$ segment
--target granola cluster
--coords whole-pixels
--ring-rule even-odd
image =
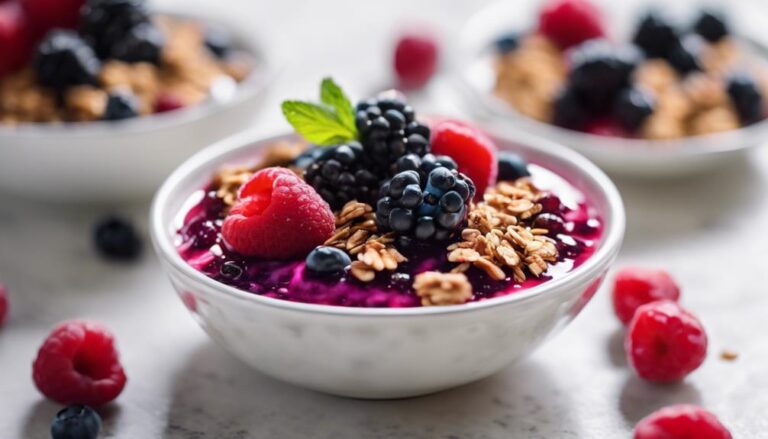
[[[156,112],[156,103],[161,95],[173,96],[183,107],[199,104],[209,98],[211,88],[218,80],[243,81],[251,73],[251,67],[249,61],[235,57],[219,60],[205,49],[203,29],[200,23],[158,16],[155,21],[166,37],[160,64],[156,65],[147,62],[129,63],[113,60],[104,63],[98,77],[98,85],[82,85],[68,88],[59,97],[54,90],[39,85],[32,68],[26,68],[0,80],[0,124],[72,122],[87,122],[101,119],[105,111],[108,93],[114,91],[129,91],[137,98],[139,115],[148,115]]]
[[[374,212],[370,205],[351,200],[336,215],[336,229],[332,237],[327,240],[325,245],[334,247],[344,250],[352,256],[356,256],[357,260],[353,262],[350,268],[350,273],[360,281],[369,282],[375,278],[376,272],[397,270],[398,264],[407,260],[394,246],[394,233],[379,235]]]
[[[634,75],[634,82],[650,91],[657,102],[654,112],[644,121],[637,134],[641,137],[651,139],[672,139],[738,129],[742,124],[736,111],[726,92],[725,77],[737,64],[745,63],[737,45],[732,39],[726,38],[719,42],[704,46],[700,61],[705,71],[682,76],[667,61],[660,59],[648,59],[640,65]],[[521,39],[518,47],[514,50],[498,55],[495,64],[496,80],[493,93],[524,115],[543,122],[553,123],[553,103],[556,96],[567,80],[567,68],[563,52],[545,37],[536,33]],[[768,72],[761,68],[754,68],[752,72],[759,81],[764,95],[768,95]]]
[[[472,287],[465,274],[459,273],[445,273],[433,271],[421,273],[416,276],[413,285],[415,292],[421,299],[422,306],[449,305],[463,304],[470,300],[473,296]]]
[[[456,267],[455,272],[467,271],[471,266],[481,269],[491,278],[498,281],[504,280],[507,276],[503,268],[511,269],[513,278],[518,282],[526,281],[528,274],[538,277],[547,270],[549,264],[558,261],[558,252],[554,240],[547,236],[548,230],[539,228],[531,228],[530,219],[542,210],[542,205],[536,202],[539,196],[539,190],[527,179],[523,178],[513,182],[501,182],[494,188],[488,190],[483,201],[479,203],[470,211],[468,225],[462,232],[461,241],[448,247],[449,252],[448,261],[460,264]]]

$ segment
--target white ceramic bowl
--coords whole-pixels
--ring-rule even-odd
[[[583,157],[558,145],[526,137],[514,142],[497,139],[501,148],[515,150],[534,163],[542,164],[568,178],[590,198],[604,219],[605,231],[595,254],[571,273],[520,293],[464,305],[397,309],[367,309],[297,303],[259,296],[217,282],[192,268],[179,256],[174,245],[176,219],[189,196],[207,184],[215,170],[223,165],[253,162],[263,146],[294,136],[257,139],[247,133],[224,141],[195,155],[172,174],[159,190],[152,207],[150,228],[154,247],[177,292],[198,322],[213,339],[243,361],[265,374],[303,387],[339,395],[364,398],[400,398],[431,393],[487,377],[526,355],[567,324],[588,302],[599,286],[620,248],[625,226],[624,210],[618,190],[601,171]]]
[[[101,121],[61,125],[27,124],[15,127],[0,126],[0,191],[48,201],[83,202],[113,201],[117,199],[142,197],[152,194],[167,175],[184,160],[207,145],[248,128],[252,123],[266,87],[272,79],[274,73],[265,55],[247,33],[234,29],[235,48],[249,55],[255,64],[252,74],[239,85],[231,97],[218,101],[211,99],[199,105],[167,113],[114,122]]]
[[[539,2],[501,1],[490,5],[474,14],[461,29],[449,55],[452,75],[468,109],[477,117],[506,130],[529,132],[570,147],[581,153],[610,173],[642,177],[679,176],[709,170],[726,160],[738,157],[745,151],[768,140],[768,120],[733,131],[674,140],[654,140],[614,138],[573,131],[535,120],[519,113],[507,103],[496,97],[492,92],[495,77],[492,66],[493,52],[491,48],[494,41],[503,34],[533,28]],[[645,2],[631,1],[629,6],[622,2],[598,1],[600,7],[609,18],[612,34],[622,35],[633,26],[637,18],[648,6]],[[756,40],[739,37],[749,53],[764,62],[768,61],[768,47]],[[738,8],[734,11],[729,10],[732,18],[749,12]],[[736,27],[741,30],[749,28],[745,25]]]

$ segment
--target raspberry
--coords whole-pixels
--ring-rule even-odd
[[[80,16],[80,10],[85,2],[84,0],[21,0],[21,4],[29,20],[34,34],[36,38],[41,38],[49,31],[53,29],[76,29],[78,25]]]
[[[602,17],[598,8],[587,0],[554,0],[546,4],[540,12],[538,30],[564,49],[577,45],[587,40],[604,36],[605,32],[602,22]]]
[[[495,184],[498,171],[497,148],[493,141],[479,129],[467,124],[451,121],[444,121],[436,125],[433,130],[432,141],[432,151],[436,154],[446,155],[454,159],[458,165],[460,172],[466,174],[474,183],[476,187],[476,196],[481,197],[489,185]]]
[[[667,300],[678,301],[680,294],[680,289],[670,274],[663,270],[637,267],[627,267],[617,273],[614,280],[613,299],[614,313],[625,326],[629,323],[638,307],[648,303],[660,300]]]
[[[678,439],[682,438],[709,439],[731,439],[732,435],[719,421],[715,415],[708,411],[695,405],[682,404],[663,408],[642,419],[635,427],[633,439]]]
[[[305,256],[308,252],[328,239],[335,229],[335,218],[329,206],[312,187],[307,184],[288,169],[274,167],[259,171],[246,183],[241,187],[237,202],[231,209],[222,226],[222,235],[229,246],[243,255],[277,259],[286,259],[299,256]]]
[[[2,284],[0,284],[0,326],[2,326],[7,316],[9,307],[9,302],[6,287]]]
[[[177,110],[183,108],[184,104],[176,95],[166,92],[159,95],[155,102],[155,113],[163,113]]]
[[[0,55],[0,78],[18,69],[24,65],[29,58],[32,52],[32,40],[29,27],[28,22],[21,8],[16,2],[10,1],[4,2],[0,1]]]
[[[45,396],[62,404],[83,404],[93,406],[103,405],[115,399],[122,391],[126,382],[126,377],[115,348],[112,334],[98,323],[82,321],[67,321],[55,328],[42,345],[33,364],[33,379],[37,387]]]
[[[639,307],[630,323],[625,340],[625,348],[629,362],[641,378],[657,382],[670,382],[679,381],[702,364],[705,358],[707,349],[707,337],[704,329],[697,318],[673,301],[665,300],[650,303]]]
[[[425,85],[435,73],[437,67],[438,57],[438,44],[433,36],[423,32],[421,33],[408,33],[401,36],[396,46],[394,57],[394,68],[401,87],[408,89],[419,88]]]

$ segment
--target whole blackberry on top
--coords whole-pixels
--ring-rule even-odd
[[[111,58],[131,62],[146,62],[159,63],[164,37],[157,27],[151,21],[145,0],[88,0],[81,11],[80,33],[83,37],[95,50],[98,56],[103,59]]]
[[[298,101],[287,101],[283,103],[283,112],[298,133],[315,145],[296,160],[295,165],[304,171],[305,180],[337,211],[347,202],[354,200],[375,205],[381,184],[398,172],[398,164],[401,159],[412,157],[419,161],[429,150],[429,129],[415,120],[414,110],[397,98],[383,98],[364,101],[355,108],[339,87],[328,78],[321,83],[321,104]]]
[[[430,129],[415,119],[415,112],[413,108],[398,98],[388,98],[371,99],[360,102],[356,108],[355,122],[363,148],[373,168],[378,169],[378,173],[383,175],[392,174],[394,163],[401,157],[407,154],[414,154],[420,157],[429,152]]]
[[[465,225],[470,203],[475,193],[475,186],[471,179],[457,171],[456,163],[447,156],[435,156],[428,154],[421,159],[414,155],[407,156],[397,162],[399,172],[382,185],[379,198],[375,206],[377,223],[383,229],[414,237],[419,240],[444,240],[452,236]]]
[[[366,168],[363,147],[357,141],[351,141],[343,144],[323,148],[312,160],[305,171],[304,178],[334,210],[338,210],[348,202],[354,200],[365,202],[371,202],[375,199],[378,192],[380,177]]]

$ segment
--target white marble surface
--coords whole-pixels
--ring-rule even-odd
[[[764,438],[768,429],[768,377],[767,274],[768,234],[768,149],[763,149],[712,174],[683,181],[647,182],[617,180],[628,207],[628,232],[620,263],[640,263],[667,267],[683,284],[683,302],[702,318],[710,337],[710,354],[703,366],[680,385],[659,387],[635,379],[624,361],[619,326],[612,315],[607,290],[603,290],[568,329],[527,360],[481,382],[436,395],[408,400],[375,402],[335,398],[279,383],[252,371],[211,343],[188,315],[172,291],[149,248],[138,265],[107,264],[94,255],[90,240],[91,224],[105,212],[119,212],[132,217],[146,230],[147,201],[88,207],[50,206],[0,195],[0,280],[8,285],[12,302],[11,319],[0,332],[0,438],[47,439],[49,422],[58,407],[42,398],[31,381],[31,363],[39,344],[54,324],[67,318],[91,318],[104,322],[115,332],[130,381],[118,401],[106,408],[104,437],[193,439],[278,438],[362,439],[369,438],[628,438],[635,422],[653,410],[669,403],[686,402],[701,404],[717,413],[738,438]],[[278,50],[297,54],[269,98],[271,103],[254,127],[266,133],[284,128],[275,104],[287,96],[313,96],[319,76],[331,74],[359,94],[386,82],[388,38],[398,19],[408,16],[429,20],[447,32],[481,2],[436,1],[371,3],[355,1],[260,1],[183,2],[169,0],[161,3],[194,8],[206,7],[250,24]],[[422,97],[420,107],[454,114],[459,110],[444,101],[440,83]],[[724,362],[718,355],[725,348],[739,352],[738,361]]]

